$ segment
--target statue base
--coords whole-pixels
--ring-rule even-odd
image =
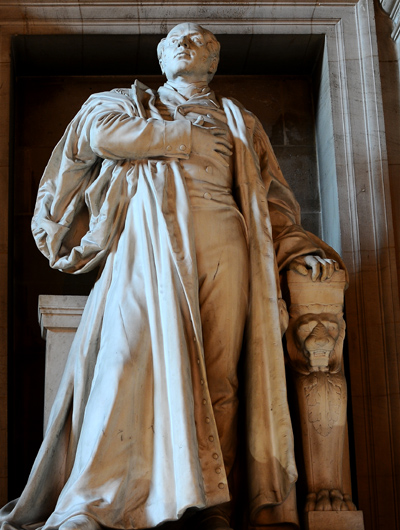
[[[305,530],[364,530],[363,511],[311,511],[305,513]]]

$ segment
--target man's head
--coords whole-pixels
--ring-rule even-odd
[[[167,37],[161,40],[157,48],[158,56],[162,72],[165,74],[168,80],[176,80],[180,78],[188,82],[210,82],[217,69],[219,58],[220,45],[213,34],[199,25],[194,23],[183,23],[176,26],[168,33]]]

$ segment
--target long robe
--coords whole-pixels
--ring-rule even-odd
[[[145,528],[178,518],[190,507],[206,508],[229,500],[229,491],[207,384],[198,296],[198,281],[190,204],[180,166],[178,151],[166,152],[166,135],[179,143],[179,134],[188,134],[187,124],[167,131],[154,106],[155,94],[138,81],[131,89],[92,95],[73,120],[53,153],[42,179],[32,226],[37,245],[49,259],[51,267],[72,273],[83,273],[99,265],[102,271],[89,297],[67,363],[42,444],[22,497],[0,510],[2,528],[44,524],[46,529],[56,528],[75,513],[89,514],[103,525],[115,528]],[[224,97],[221,101],[234,142],[234,195],[246,223],[249,236],[250,298],[243,350],[245,357],[247,463],[250,516],[255,525],[265,507],[279,505],[287,498],[297,478],[291,425],[287,402],[281,332],[287,317],[279,286],[279,272],[295,257],[306,254],[324,255],[319,241],[301,228],[299,207],[283,177],[268,139],[256,118],[237,103]],[[148,133],[149,112],[159,134],[145,138],[154,142],[152,157],[115,159],[97,150],[96,130],[118,119],[123,133],[134,119],[137,128],[132,131],[132,147]]]

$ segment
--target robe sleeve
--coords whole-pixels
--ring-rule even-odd
[[[86,272],[101,264],[117,241],[124,225],[127,206],[136,191],[137,179],[135,160],[153,156],[184,156],[190,151],[190,123],[179,121],[179,131],[163,121],[147,120],[141,116],[133,100],[127,95],[111,92],[92,95],[70,124],[52,154],[40,183],[32,224],[32,230],[37,246],[48,259],[52,268],[72,273]]]
[[[117,109],[110,111],[106,110],[98,115],[92,124],[90,134],[91,147],[94,153],[103,158],[112,160],[129,159],[144,159],[158,157],[188,158],[191,150],[191,124],[188,120],[174,121],[169,122],[164,120],[148,119],[137,116],[132,116]]]

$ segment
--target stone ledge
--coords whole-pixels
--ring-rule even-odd
[[[313,511],[305,513],[305,530],[364,530],[363,511]]]
[[[38,311],[42,337],[46,339],[48,329],[76,330],[78,326],[87,300],[87,296],[81,296],[39,295]]]

